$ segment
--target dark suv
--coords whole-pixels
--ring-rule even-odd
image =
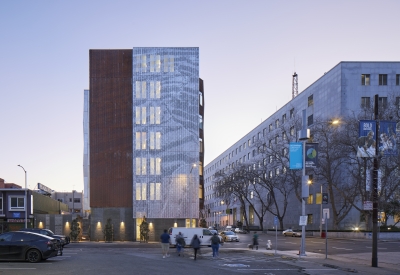
[[[48,236],[59,240],[60,242],[61,248],[61,252],[64,245],[69,244],[70,240],[69,242],[70,239],[64,235],[58,235],[54,234],[51,230],[47,229],[37,228],[24,228],[19,230],[20,231],[24,231],[33,232]]]

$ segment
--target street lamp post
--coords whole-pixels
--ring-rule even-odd
[[[305,156],[306,152],[305,148],[306,142],[310,137],[310,131],[307,127],[306,109],[305,111],[305,108],[302,112],[302,128],[300,132],[299,130],[299,140],[304,142],[303,143],[303,153],[302,160],[303,164],[302,173],[302,217],[306,216],[305,215],[305,201],[308,197],[309,195],[309,191],[308,180],[305,174],[306,170],[305,165]],[[299,253],[299,256],[306,256],[305,249],[305,225],[302,225],[302,234],[301,245]]]
[[[27,172],[24,168],[23,166],[19,165],[17,166],[21,167],[24,171],[25,175],[25,201],[24,205],[25,209],[25,228],[27,228],[27,220],[28,216],[27,216],[28,214],[27,209],[28,205],[26,204],[28,204],[27,189]]]

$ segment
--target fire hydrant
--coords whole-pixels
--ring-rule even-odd
[[[272,245],[271,240],[268,240],[267,243],[267,250],[271,250],[272,249]]]

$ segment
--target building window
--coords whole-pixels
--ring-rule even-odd
[[[378,102],[378,104],[379,108],[384,109],[387,107],[387,97],[379,97]]]
[[[161,63],[160,59],[160,55],[150,55],[150,72],[160,72]]]
[[[161,200],[161,183],[150,183],[150,200]]]
[[[313,124],[313,115],[309,115],[311,116],[308,116],[307,122],[307,126],[309,126]]]
[[[266,127],[264,130],[263,128],[263,136],[266,136],[267,131]]]
[[[271,132],[273,128],[273,125],[271,123],[269,126],[269,132]]]
[[[140,56],[136,56],[136,72],[146,72],[147,70],[147,64],[146,55],[138,55]]]
[[[313,104],[313,95],[310,95],[308,98],[308,107],[312,106]]]
[[[166,55],[165,57],[164,55],[164,72],[174,72],[174,57],[170,55]]]
[[[80,203],[80,201],[81,203],[80,198],[74,198],[74,203]]]
[[[294,108],[290,110],[290,119],[294,118]]]
[[[282,123],[285,123],[286,121],[286,114],[283,114],[282,117]]]
[[[282,154],[285,158],[286,157],[288,153],[288,149],[286,147],[282,149]]]
[[[387,85],[387,74],[379,74],[379,85]]]
[[[400,84],[400,74],[396,74],[396,85],[399,86]]]
[[[370,74],[362,74],[361,77],[361,85],[365,86],[369,86],[370,84]]]
[[[275,175],[278,176],[279,176],[280,172],[279,168],[275,168]]]
[[[278,144],[279,136],[277,136],[279,135],[275,136],[275,144]]]
[[[361,108],[370,108],[370,97],[362,97],[361,100]]]
[[[145,99],[146,97],[146,92],[147,90],[146,85],[146,81],[136,81],[136,98],[138,99],[142,98]]]
[[[313,224],[313,215],[312,214],[308,214],[307,217],[307,224]]]
[[[203,95],[200,91],[199,93],[199,105],[202,106],[203,106]]]
[[[261,132],[258,132],[258,140],[260,140],[262,136],[261,137]]]
[[[275,128],[278,128],[279,126],[279,120],[278,118],[275,122]]]
[[[313,194],[309,194],[307,201],[307,204],[313,204]]]
[[[161,175],[161,158],[150,158],[150,175]]]
[[[396,97],[396,100],[395,105],[397,109],[400,109],[400,97]]]
[[[136,132],[136,145],[135,149],[138,150],[145,150],[146,148],[146,132]]]
[[[161,107],[150,107],[150,124],[160,124],[161,120]]]
[[[271,179],[273,176],[273,172],[271,171],[269,171],[269,178]]]
[[[25,197],[23,196],[10,196],[9,199],[9,206],[10,204],[9,210],[24,210],[25,208]]]
[[[150,132],[150,150],[157,150],[161,149],[161,132]]]
[[[136,183],[136,200],[146,200],[147,188],[147,184],[145,183]]]
[[[290,128],[290,135],[293,136],[295,135],[295,127],[293,126],[291,127]]]
[[[287,140],[287,136],[286,132],[282,132],[282,138],[283,140]]]
[[[272,146],[272,140],[269,140],[269,147],[271,150]]]
[[[271,154],[269,157],[269,163],[272,163],[273,161],[273,156]]]
[[[150,99],[160,99],[161,97],[161,86],[160,81],[151,81],[150,84]]]
[[[136,112],[136,124],[146,124],[146,107],[137,107],[135,108]]]
[[[146,175],[147,163],[146,158],[136,158],[136,175]]]
[[[203,129],[203,118],[200,114],[199,117],[199,129]]]

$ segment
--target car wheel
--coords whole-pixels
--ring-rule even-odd
[[[34,263],[40,262],[42,258],[41,253],[39,250],[35,249],[32,249],[27,252],[26,257],[29,262]]]

